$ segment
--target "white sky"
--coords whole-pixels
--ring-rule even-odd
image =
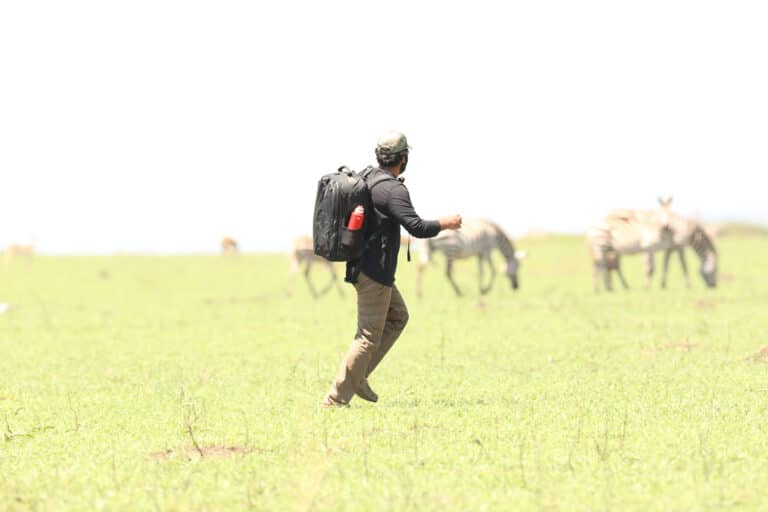
[[[679,212],[768,222],[764,197],[768,162],[768,6],[765,2],[657,1],[631,2],[434,2],[240,2],[111,1],[0,2],[0,243],[34,243],[41,252],[213,252],[223,234],[236,236],[245,250],[283,250],[294,235],[310,232],[316,179],[343,163],[359,169],[372,162],[377,135],[392,128],[405,132],[414,148],[406,178],[418,212],[427,219],[450,213],[492,217],[517,235],[531,229],[581,231],[612,207],[654,207],[656,196],[674,194]]]

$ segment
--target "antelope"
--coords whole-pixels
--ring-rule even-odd
[[[673,252],[678,253],[687,285],[690,286],[684,252],[686,246],[691,244],[701,261],[700,272],[708,287],[716,287],[717,275],[717,254],[711,239],[702,226],[694,220],[677,215],[670,210],[671,198],[659,199],[660,209],[654,211],[630,210],[626,209],[616,210],[608,214],[602,223],[590,229],[587,234],[587,239],[593,264],[595,292],[600,290],[599,282],[602,275],[605,290],[612,290],[611,271],[616,271],[625,289],[629,287],[620,269],[620,256],[626,254],[646,253],[645,269],[646,289],[650,286],[655,269],[654,257],[655,251],[664,250],[664,259],[661,286],[666,288],[669,260]]]
[[[321,257],[314,254],[313,241],[311,237],[307,236],[301,236],[293,240],[292,246],[289,256],[291,263],[288,277],[287,294],[292,296],[295,279],[295,275],[298,271],[301,265],[305,263],[304,276],[311,294],[315,299],[329,292],[331,288],[335,286],[339,294],[343,297],[343,291],[340,285],[333,263]],[[327,267],[330,274],[330,278],[327,284],[318,292],[314,286],[310,278],[311,267],[315,263],[322,264]]]
[[[512,242],[499,226],[487,220],[479,219],[464,220],[461,229],[454,231],[444,231],[434,238],[419,241],[420,260],[417,269],[417,295],[422,297],[422,283],[424,270],[435,252],[442,252],[446,258],[446,276],[456,295],[461,296],[461,291],[453,278],[453,264],[454,260],[478,256],[478,281],[480,294],[485,295],[491,290],[496,276],[496,270],[491,257],[492,250],[498,248],[506,260],[505,273],[510,280],[511,285],[514,290],[518,290],[519,284],[518,273],[520,262],[526,255],[525,251],[516,251]],[[485,265],[489,266],[490,278],[487,284],[483,285]]]
[[[220,240],[221,255],[234,255],[239,253],[239,247],[237,242],[234,238],[230,237],[225,237]]]
[[[29,259],[34,255],[34,245],[19,245],[13,244],[6,247],[4,258],[4,262],[6,269],[11,265],[12,260],[19,256],[25,257]]]

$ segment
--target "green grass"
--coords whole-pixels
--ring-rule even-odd
[[[292,300],[283,294],[287,264],[285,256],[190,257],[42,257],[16,263],[0,276],[0,301],[13,305],[0,321],[0,510],[647,510],[766,510],[768,504],[768,365],[748,359],[768,343],[768,242],[757,238],[726,238],[720,244],[722,282],[718,290],[705,289],[692,264],[693,289],[685,289],[675,260],[668,290],[643,290],[639,258],[626,258],[625,270],[634,290],[594,295],[584,241],[563,237],[518,243],[530,253],[521,270],[522,289],[516,294],[500,279],[482,307],[477,302],[475,261],[459,264],[457,274],[467,296],[457,300],[442,275],[441,260],[428,272],[425,298],[414,297],[414,265],[402,264],[398,282],[411,310],[411,324],[370,382],[381,398],[377,405],[354,400],[351,409],[327,411],[317,407],[355,330],[354,292],[347,284],[344,299],[333,293],[315,303],[301,281]],[[243,446],[253,451],[228,457],[199,457],[187,450],[197,445]],[[176,450],[168,458],[152,455],[165,450]]]

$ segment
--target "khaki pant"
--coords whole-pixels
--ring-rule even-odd
[[[408,321],[409,315],[403,299],[397,288],[383,285],[360,273],[355,287],[357,292],[358,308],[358,325],[356,337],[341,363],[338,374],[328,394],[336,402],[347,404],[354,396],[359,386],[378,365],[400,335]]]

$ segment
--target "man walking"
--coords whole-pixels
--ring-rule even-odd
[[[367,379],[398,338],[408,321],[409,316],[404,300],[394,283],[400,242],[400,228],[401,224],[412,236],[419,238],[431,238],[444,229],[460,229],[462,221],[461,216],[456,215],[432,221],[421,219],[413,208],[408,191],[401,177],[408,163],[409,147],[405,136],[398,132],[391,132],[380,138],[375,151],[378,164],[371,177],[376,183],[371,190],[371,196],[378,220],[376,228],[361,259],[347,264],[346,281],[354,284],[357,293],[358,311],[358,327],[355,339],[341,363],[338,374],[322,404],[328,407],[346,406],[355,395],[375,403],[379,398],[369,386]],[[385,178],[379,182],[376,177]]]

